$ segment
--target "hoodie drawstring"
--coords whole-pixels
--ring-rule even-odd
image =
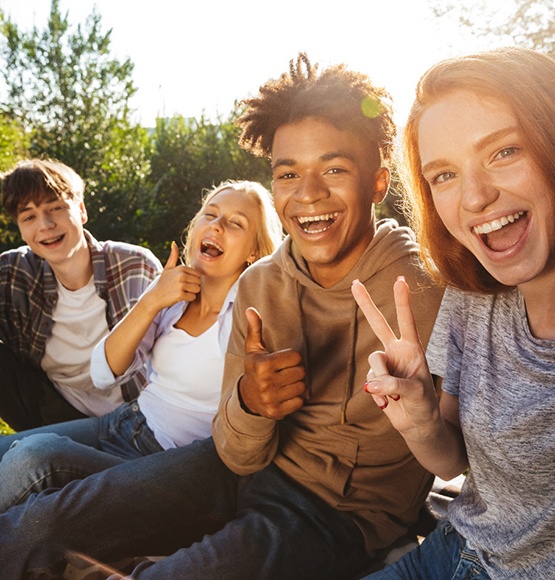
[[[352,314],[348,334],[350,356],[347,365],[347,378],[341,408],[341,425],[343,425],[347,422],[346,411],[347,404],[353,393],[356,355],[355,351],[356,339],[358,332],[357,303],[353,300]]]

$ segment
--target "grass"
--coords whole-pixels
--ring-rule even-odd
[[[8,424],[6,423],[1,419],[0,420],[0,435],[8,435],[14,433],[14,431],[10,428]]]

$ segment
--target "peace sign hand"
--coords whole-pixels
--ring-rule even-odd
[[[435,422],[439,415],[438,401],[421,342],[418,335],[410,302],[410,290],[405,280],[401,276],[394,285],[394,295],[400,338],[397,338],[385,318],[370,297],[364,285],[357,280],[353,282],[352,293],[373,331],[382,343],[385,350],[374,352],[369,357],[370,369],[364,389],[371,394],[378,406],[384,410],[394,427],[405,437],[410,436],[412,431],[420,431]]]

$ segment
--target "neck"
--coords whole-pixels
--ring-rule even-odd
[[[542,339],[555,340],[555,276],[554,279],[535,283],[532,282],[519,288],[524,298],[529,326],[532,334],[537,338]]]
[[[89,281],[93,273],[92,262],[89,250],[87,244],[85,247],[79,248],[72,257],[61,264],[50,264],[51,268],[59,283],[69,290],[74,291],[84,287]]]
[[[200,317],[207,316],[220,312],[226,297],[231,287],[237,278],[222,281],[212,278],[201,276],[201,290],[193,303],[198,311]]]

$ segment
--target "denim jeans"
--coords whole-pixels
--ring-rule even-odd
[[[295,484],[273,464],[253,475],[239,476],[230,471],[218,457],[212,438],[124,463],[79,481],[73,481],[58,491],[48,490],[32,496],[23,504],[15,506],[0,516],[0,560],[5,578],[18,578],[29,572],[37,575],[59,574],[65,554],[70,551],[87,554],[102,561],[133,554],[115,550],[122,543],[145,546],[148,540],[170,531],[178,543],[188,528],[204,520],[227,521],[221,528],[190,545],[184,544],[170,556],[149,566],[142,565],[129,577],[144,580],[219,580],[274,579],[278,580],[346,579],[370,564],[362,534],[349,516],[333,509],[318,498]]]
[[[483,567],[475,551],[468,546],[466,541],[451,525],[447,520],[442,520],[437,527],[424,541],[421,545],[381,571],[368,576],[363,580],[474,580],[490,580],[489,576]]]
[[[75,479],[80,479],[131,459],[137,458],[162,450],[149,427],[137,403],[127,403],[105,416],[82,419],[35,429],[0,438],[0,513],[25,500],[31,494],[50,488],[59,488]]]

